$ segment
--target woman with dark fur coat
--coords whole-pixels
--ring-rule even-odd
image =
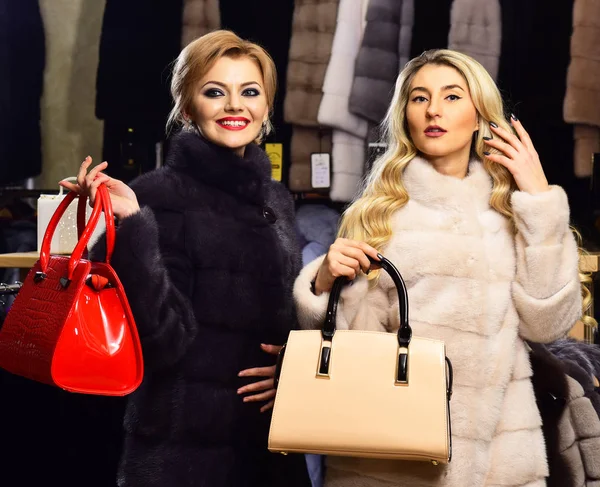
[[[95,198],[99,184],[105,184],[110,191],[113,210],[119,222],[112,264],[123,283],[136,320],[144,354],[145,376],[141,387],[130,396],[125,419],[126,440],[118,477],[118,486],[254,487],[310,485],[303,456],[285,457],[267,452],[267,439],[272,403],[275,356],[296,321],[291,288],[300,267],[300,255],[295,242],[293,203],[287,190],[270,178],[270,160],[257,144],[269,129],[269,112],[273,105],[276,77],[273,61],[263,49],[226,31],[217,31],[193,41],[181,53],[173,69],[172,92],[175,104],[168,124],[181,123],[184,128],[173,139],[165,167],[141,176],[129,186],[104,174],[106,161],[87,172],[92,162],[89,157],[82,163],[77,185],[61,182],[63,186]]]

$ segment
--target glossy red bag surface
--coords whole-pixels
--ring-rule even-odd
[[[70,192],[55,212],[45,233],[39,260],[30,271],[9,312],[0,331],[0,367],[12,373],[74,392],[101,395],[127,395],[138,387],[143,377],[143,362],[141,346],[134,320],[122,285],[110,263],[115,241],[114,219],[109,195],[105,186],[101,185],[88,223],[84,228],[86,198],[80,198],[78,209],[79,242],[70,256],[50,255],[50,244],[55,230],[67,207],[77,194]],[[106,218],[107,249],[105,262],[94,262],[82,257],[103,210]]]

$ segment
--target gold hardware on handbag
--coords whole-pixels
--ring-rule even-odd
[[[397,334],[354,330],[336,330],[337,305],[346,278],[337,278],[332,289],[322,330],[292,331],[280,354],[276,375],[277,393],[271,422],[268,449],[273,452],[285,453],[289,452],[388,459],[430,461],[433,465],[449,463],[451,456],[450,400],[452,392],[452,366],[446,355],[443,341],[413,336],[408,317],[408,295],[402,276],[391,262],[384,258],[378,265],[390,274],[398,290],[400,313],[400,327]]]

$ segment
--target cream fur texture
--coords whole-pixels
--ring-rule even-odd
[[[468,176],[462,180],[440,174],[425,160],[416,157],[405,170],[404,182],[411,199],[393,218],[394,235],[382,253],[398,267],[408,286],[411,325],[414,335],[444,340],[454,368],[454,392],[451,403],[454,453],[452,462],[446,467],[433,467],[427,464],[330,457],[327,487],[440,486],[448,487],[543,486],[548,472],[541,422],[531,383],[531,367],[524,341],[549,342],[565,335],[581,314],[577,245],[569,228],[569,210],[567,196],[560,187],[552,186],[548,192],[536,195],[516,191],[511,198],[518,232],[514,235],[509,221],[489,206],[492,183],[480,160],[471,161]],[[343,291],[338,314],[338,327],[394,332],[399,325],[398,298],[391,279],[383,272],[376,286],[369,286],[364,276],[359,277]],[[322,261],[322,257],[305,267],[296,281],[294,291],[300,323],[303,328],[321,327],[329,295],[313,295],[309,287]]]

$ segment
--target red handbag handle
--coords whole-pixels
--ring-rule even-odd
[[[106,226],[106,238],[112,240],[112,242],[107,242],[107,250],[106,263],[109,264],[113,252],[115,235],[114,226],[114,218],[111,200],[110,199],[110,195],[104,185],[100,185],[103,189],[99,191],[100,197],[104,198],[103,209],[105,214]],[[84,230],[86,225],[86,207],[87,199],[80,197],[78,202],[77,215],[77,223],[78,239],[81,239]],[[108,229],[112,226],[112,230]]]
[[[92,213],[88,222],[81,234],[77,244],[71,255],[69,263],[68,280],[72,279],[76,267],[79,262],[96,227],[100,217],[100,214],[104,208],[106,220],[106,236],[107,242],[106,263],[109,263],[114,249],[115,235],[113,212],[109,194],[104,184],[101,184],[98,189],[98,196],[95,202]],[[77,195],[77,193],[71,190],[59,205],[52,217],[46,230],[42,243],[40,254],[40,262],[41,270],[45,275],[49,261],[52,238],[59,222],[68,207]],[[83,211],[83,217],[85,222],[85,205],[88,198],[80,197],[78,204],[78,231],[81,220],[81,211]]]
[[[83,198],[79,197],[78,199],[77,216],[77,224],[78,240],[81,239],[84,230],[86,225],[86,214],[87,198]]]
[[[105,216],[106,234],[106,238],[107,242],[106,247],[106,257],[105,262],[109,265],[113,253],[116,236],[113,210],[109,192],[107,188],[103,183],[98,187],[98,192],[103,199],[103,208]]]

